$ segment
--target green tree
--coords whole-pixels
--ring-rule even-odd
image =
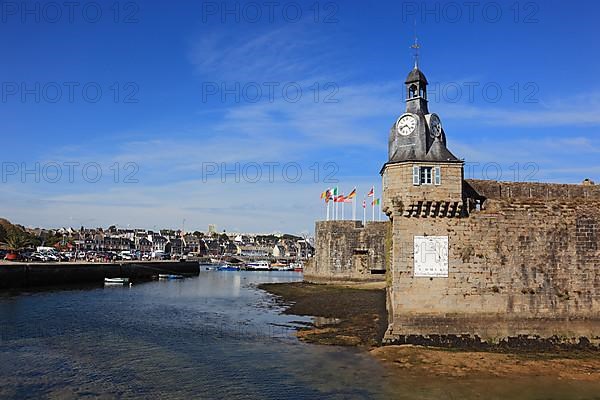
[[[17,252],[24,249],[31,244],[31,241],[27,234],[16,229],[15,229],[7,234],[5,241],[9,251],[13,252]]]

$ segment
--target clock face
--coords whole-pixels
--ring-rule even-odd
[[[404,115],[398,120],[396,125],[396,129],[399,134],[403,136],[407,136],[411,134],[415,129],[417,121],[416,118],[411,115]]]
[[[441,122],[439,118],[436,114],[432,114],[430,118],[430,127],[431,133],[433,137],[440,137],[442,133],[442,129]]]

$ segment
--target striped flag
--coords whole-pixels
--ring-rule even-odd
[[[376,200],[375,198],[372,202],[372,204],[373,206],[378,205],[380,204],[380,200],[378,197]]]
[[[369,197],[373,197],[374,195],[374,188],[373,186],[367,195]]]
[[[348,199],[354,199],[352,198],[356,197],[357,192],[356,191],[356,186],[350,193],[348,196],[345,197]]]

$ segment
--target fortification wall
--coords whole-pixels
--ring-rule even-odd
[[[462,218],[449,218],[408,216],[396,207],[392,210],[393,226],[392,284],[388,289],[388,306],[390,326],[386,336],[387,342],[444,344],[485,341],[489,343],[526,343],[547,339],[555,342],[600,345],[600,190],[597,186],[518,183],[505,183],[490,181],[467,181],[466,185],[482,199],[481,210]],[[414,277],[415,236],[448,236],[448,277]]]
[[[545,183],[519,182],[503,182],[488,180],[466,180],[465,184],[467,191],[467,195],[472,190],[480,196],[490,199],[510,199],[519,198],[526,199],[528,198],[546,200],[555,199],[563,200],[570,199],[593,199],[600,200],[600,185],[584,185]]]
[[[367,222],[365,227],[360,221],[320,221],[316,223],[315,242],[315,257],[305,266],[304,279],[310,282],[330,282],[385,281],[386,263],[386,237],[391,230],[391,222]]]

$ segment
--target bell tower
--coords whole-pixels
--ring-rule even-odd
[[[406,111],[419,114],[429,114],[427,98],[427,80],[424,74],[419,70],[417,64],[415,67],[409,74],[405,82],[406,88]]]
[[[448,150],[445,132],[440,117],[436,114],[429,111],[427,97],[427,79],[419,67],[418,51],[420,47],[416,39],[412,47],[415,51],[415,64],[405,80],[406,99],[405,112],[399,116],[390,129],[388,145],[388,159],[381,171],[383,179],[383,201],[382,208],[392,220],[396,215],[427,216],[463,216],[463,171],[464,163]]]

